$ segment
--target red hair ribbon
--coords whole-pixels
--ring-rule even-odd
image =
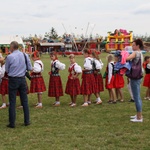
[[[147,65],[147,63],[145,62],[143,62],[143,68],[145,69]]]
[[[38,50],[35,50],[33,54],[35,59],[36,57],[37,59]]]

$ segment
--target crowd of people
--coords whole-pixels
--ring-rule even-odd
[[[146,56],[143,64],[143,56],[140,50],[143,45],[142,41],[138,39],[133,42],[132,49],[133,47],[133,52],[130,56],[127,51],[118,51],[114,54],[108,54],[107,59],[107,65],[106,70],[104,75],[102,77],[101,71],[103,64],[96,51],[94,50],[85,49],[83,53],[85,60],[84,59],[83,70],[76,62],[74,54],[69,55],[70,65],[68,71],[69,73],[65,91],[66,94],[70,95],[71,101],[69,104],[71,108],[76,106],[77,96],[81,94],[83,97],[84,103],[83,101],[82,107],[88,107],[91,103],[91,95],[94,94],[96,98],[95,103],[97,105],[101,105],[102,101],[100,95],[100,93],[104,91],[103,78],[105,78],[105,88],[108,89],[109,97],[108,103],[112,104],[116,104],[117,101],[123,102],[124,100],[122,89],[124,86],[124,80],[123,76],[125,73],[128,77],[128,86],[129,92],[131,96],[131,101],[135,102],[137,113],[135,116],[131,116],[131,122],[143,122],[142,109],[142,101],[140,95],[140,87],[142,75],[137,77],[130,76],[132,71],[132,74],[138,74],[138,72],[134,72],[133,68],[133,64],[137,64],[137,66],[140,61],[140,68],[142,71],[142,64],[146,72],[143,85],[147,87],[147,90],[145,99],[150,100],[150,57]],[[39,52],[35,51],[31,56],[31,58],[34,62],[33,67],[28,56],[18,50],[18,43],[14,41],[10,45],[11,54],[4,59],[1,56],[0,60],[1,64],[0,71],[1,80],[0,89],[0,93],[2,96],[2,105],[0,109],[3,109],[7,107],[5,94],[9,94],[9,123],[8,127],[15,127],[15,115],[16,95],[20,96],[21,107],[23,107],[24,112],[25,116],[24,125],[30,125],[29,116],[28,102],[27,93],[36,93],[38,101],[35,107],[38,108],[42,108],[42,94],[46,89],[45,83],[43,78],[42,73],[44,69],[44,65],[40,58]],[[59,71],[65,69],[65,64],[59,61],[56,52],[50,52],[51,64],[51,71],[49,72],[50,78],[49,82],[48,95],[50,97],[55,97],[55,102],[52,104],[55,106],[60,106],[60,97],[63,96],[63,88],[61,79]],[[25,79],[25,75],[31,80],[30,85],[30,89],[28,89],[27,83]],[[79,75],[82,74],[82,81],[80,85]],[[29,75],[28,71],[32,72]]]

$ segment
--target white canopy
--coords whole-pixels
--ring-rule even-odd
[[[64,46],[65,44],[60,42],[58,43],[40,43],[41,46]]]
[[[0,36],[0,45],[9,45],[12,41],[16,41],[24,47],[25,47],[25,46],[21,37],[17,36]]]

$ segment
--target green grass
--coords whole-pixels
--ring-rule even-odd
[[[128,101],[130,98],[127,89],[125,85],[124,90],[125,103],[118,103],[113,105],[107,104],[108,97],[108,93],[106,90],[100,94],[103,101],[103,105],[99,106],[92,105],[86,108],[82,108],[81,105],[83,102],[82,96],[78,96],[76,108],[71,108],[67,105],[70,101],[69,96],[65,94],[61,99],[61,106],[56,108],[51,105],[55,99],[53,98],[49,98],[47,92],[43,92],[43,109],[34,109],[33,104],[37,102],[37,98],[36,94],[31,94],[27,97],[29,97],[30,112],[31,118],[31,125],[27,127],[22,126],[23,122],[23,115],[22,110],[17,110],[16,127],[15,129],[9,129],[5,127],[8,122],[8,109],[0,110],[0,150],[67,150],[138,150],[150,150],[150,101],[143,100],[143,109],[144,123],[131,123],[129,116],[131,115],[135,115],[135,108],[134,103],[129,103]],[[48,73],[50,70],[50,60],[48,55],[43,55],[42,59],[45,65],[45,69],[43,74],[47,88],[48,89],[49,76]],[[67,69],[69,65],[69,60],[60,56],[59,59],[67,65],[65,71],[61,71],[62,81],[65,90],[65,86],[68,74]],[[76,60],[82,67],[84,62],[83,56],[77,56]],[[104,72],[106,65],[106,53],[101,54],[101,58],[105,65],[102,72]],[[145,95],[145,88],[142,87],[141,93],[142,99]],[[93,102],[95,99],[94,94],[92,98]],[[19,106],[19,100],[17,97],[17,103]]]

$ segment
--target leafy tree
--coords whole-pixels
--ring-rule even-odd
[[[46,32],[44,37],[46,37],[48,39],[57,39],[58,37],[58,35],[54,27],[52,27],[50,31],[51,32]]]
[[[144,35],[133,35],[134,40],[135,39],[139,38],[146,42],[150,42],[150,35],[147,34],[147,33]]]

